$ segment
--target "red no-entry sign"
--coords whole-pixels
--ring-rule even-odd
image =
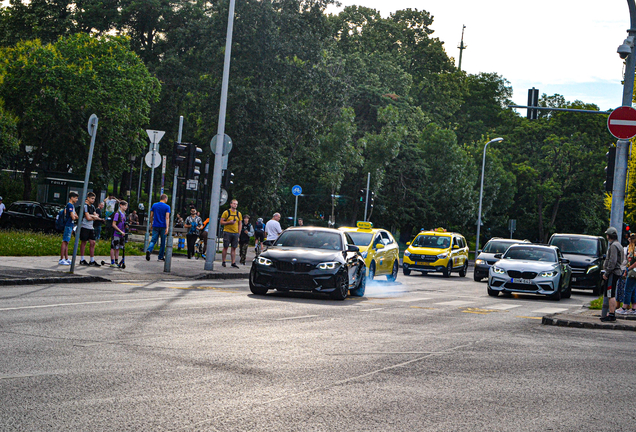
[[[619,139],[630,139],[636,135],[636,109],[629,106],[621,106],[615,110],[609,115],[608,122],[608,129],[612,135]]]

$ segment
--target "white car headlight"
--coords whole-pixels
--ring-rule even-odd
[[[411,254],[407,249],[404,253],[404,255],[408,257],[409,256],[411,256]]]
[[[588,274],[599,269],[599,266],[597,265],[592,265],[594,266],[590,266],[587,270],[586,274]]]
[[[448,256],[448,252],[447,252],[437,255],[438,260],[439,259],[443,259],[447,257]]]
[[[336,268],[339,264],[338,262],[324,262],[326,263],[322,263],[318,264],[317,268],[323,270],[331,270]]]
[[[547,272],[543,272],[539,275],[542,277],[553,277],[557,275],[557,271],[545,271]]]
[[[504,274],[505,272],[505,270],[497,267],[495,267],[493,265],[492,269],[494,273],[499,274]]]
[[[269,259],[262,257],[258,257],[257,259],[257,263],[263,265],[267,266],[271,266],[272,265],[272,261]]]
[[[487,263],[485,261],[481,259],[477,259],[475,262],[475,264],[480,265]]]

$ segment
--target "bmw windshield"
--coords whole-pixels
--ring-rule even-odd
[[[503,256],[503,260],[517,260],[532,261],[553,262],[557,262],[557,259],[555,251],[547,249],[532,247],[513,247],[515,246],[509,248]]]
[[[449,248],[450,244],[450,237],[443,236],[425,235],[420,235],[415,238],[411,246],[418,247],[444,249]]]
[[[285,231],[276,241],[274,246],[283,247],[292,247],[318,249],[335,250],[342,250],[342,242],[340,233],[308,230],[299,230],[295,229],[293,230]]]

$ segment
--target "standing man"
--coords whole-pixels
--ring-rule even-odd
[[[187,247],[187,253],[188,259],[192,259],[194,255],[195,247],[196,242],[199,236],[200,232],[203,228],[203,223],[201,219],[197,214],[196,208],[192,208],[190,212],[191,214],[186,219],[183,225],[188,231],[186,235]]]
[[[304,226],[304,222],[302,218],[299,218],[298,221],[298,226]]]
[[[266,236],[266,240],[275,240],[279,237],[282,232],[282,229],[279,220],[281,219],[281,215],[278,213],[274,213],[271,220],[267,222],[265,229]]]
[[[98,206],[96,210],[97,219],[94,220],[95,240],[98,241],[100,240],[102,227],[104,220],[103,215],[104,217],[104,204],[102,201]]]
[[[170,215],[170,207],[167,203],[168,197],[166,194],[161,194],[160,201],[152,205],[150,212],[149,222],[152,224],[152,238],[146,251],[146,260],[150,261],[150,256],[160,236],[161,239],[158,261],[165,261],[164,254],[165,250],[166,238],[168,231]]]
[[[71,262],[68,258],[68,247],[73,231],[74,221],[78,219],[78,215],[75,211],[75,205],[77,202],[79,197],[76,192],[69,192],[69,201],[65,207],[64,218],[65,223],[64,225],[63,240],[61,246],[61,250],[59,264],[62,265],[71,265]]]
[[[95,193],[89,192],[87,195],[84,205],[84,213],[79,234],[80,236],[80,251],[81,259],[79,264],[87,266],[101,266],[94,260],[95,244],[95,233],[93,223],[97,218],[95,206],[93,205],[95,200]],[[89,243],[90,262],[86,262],[84,257],[86,242],[88,241]]]
[[[606,271],[603,277],[607,282],[607,287],[604,296],[608,298],[609,308],[609,314],[605,317],[599,318],[603,322],[616,322],[615,312],[617,303],[616,296],[618,281],[622,274],[621,265],[624,258],[623,249],[618,241],[618,233],[615,227],[610,227],[605,231],[609,245],[606,259],[603,268]]]
[[[223,239],[222,262],[222,266],[226,268],[226,263],[225,261],[228,247],[231,247],[231,255],[232,267],[239,268],[235,261],[236,257],[236,249],[238,246],[239,237],[242,227],[242,218],[241,213],[237,211],[238,201],[233,199],[228,210],[224,211],[220,220],[220,225],[223,226]]]
[[[246,262],[246,258],[247,252],[249,245],[250,238],[253,234],[253,229],[251,224],[249,215],[245,215],[243,218],[242,227],[239,239],[240,253],[240,263],[245,266]]]
[[[0,219],[3,213],[6,209],[6,207],[3,202],[3,199],[0,195]]]

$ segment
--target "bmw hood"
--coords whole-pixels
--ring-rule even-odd
[[[494,266],[505,270],[532,271],[539,273],[539,272],[552,270],[558,267],[558,263],[554,262],[529,261],[521,260],[511,260],[503,259],[496,262]]]
[[[278,261],[285,261],[290,262],[295,258],[298,262],[307,263],[318,263],[330,261],[335,261],[344,262],[343,252],[341,251],[317,249],[274,247],[270,247],[267,251],[263,252],[260,256]]]

